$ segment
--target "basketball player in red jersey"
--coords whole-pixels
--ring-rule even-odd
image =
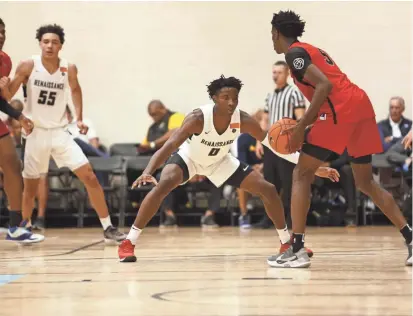
[[[300,156],[293,175],[292,200],[291,210],[293,226],[293,244],[291,248],[282,254],[269,258],[268,262],[271,266],[284,268],[288,267],[295,268],[310,266],[310,261],[304,249],[304,236],[307,213],[310,202],[310,188],[314,178],[315,171],[325,162],[342,153],[346,147],[352,160],[351,164],[357,188],[370,197],[373,201],[399,230],[405,239],[409,254],[405,264],[412,266],[412,231],[394,200],[392,196],[373,180],[371,160],[372,155],[383,151],[377,126],[373,107],[366,93],[348,79],[335,62],[325,51],[307,43],[300,42],[296,39],[302,36],[305,26],[305,22],[301,20],[299,15],[291,11],[281,11],[273,16],[272,23],[272,38],[275,51],[279,54],[285,54],[285,58],[291,70],[292,76],[296,85],[311,103],[307,111],[298,124],[288,131],[292,133],[290,141],[292,152],[301,149]]]
[[[16,151],[15,146],[8,129],[4,122],[0,119],[0,164],[4,177],[4,185],[10,207],[10,213],[9,228],[7,236],[8,240],[16,241],[24,243],[31,243],[38,242],[44,239],[42,235],[33,234],[23,227],[19,227],[22,221],[22,211],[21,213],[22,202],[23,182],[21,172],[21,164]],[[5,23],[0,18],[0,94],[2,89],[10,82],[8,77],[12,68],[11,58],[2,50],[6,39],[6,34]],[[33,126],[32,122],[24,116],[21,112],[16,110],[2,97],[0,97],[0,110],[18,121],[29,134]]]

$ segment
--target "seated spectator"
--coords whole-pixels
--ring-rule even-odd
[[[389,112],[389,117],[386,119],[379,122],[378,125],[382,141],[384,152],[386,152],[390,147],[403,139],[408,133],[412,127],[412,121],[404,117],[403,113],[405,109],[405,100],[401,97],[393,97],[390,99]]]
[[[151,100],[148,105],[148,113],[153,121],[147,132],[145,139],[138,145],[137,150],[139,155],[153,155],[156,151],[162,147],[176,129],[180,127],[185,117],[183,113],[174,112],[166,108],[164,104],[159,100]],[[167,226],[172,226],[176,225],[176,220],[174,210],[176,207],[175,201],[181,200],[183,196],[187,197],[183,187],[178,187],[165,198],[162,209],[164,209],[165,215],[165,221],[161,224]],[[140,174],[134,174],[133,177],[135,180]],[[132,174],[129,174],[127,179],[132,178]]]
[[[96,131],[93,126],[92,122],[88,119],[84,117],[83,121],[88,127],[88,131],[86,135],[80,133],[77,125],[77,121],[75,120],[71,110],[68,105],[66,108],[66,113],[68,121],[68,130],[87,157],[109,157],[109,155],[103,150],[103,146],[100,142]]]
[[[263,167],[263,163],[262,159],[258,158],[256,151],[256,141],[251,135],[247,134],[241,134],[237,140],[237,156],[239,160],[251,166],[258,171],[262,173]],[[247,229],[251,227],[251,222],[250,217],[248,214],[247,205],[248,197],[249,193],[241,189],[237,189],[238,196],[239,202],[240,213],[239,220],[239,227],[242,228]],[[261,126],[265,123],[264,110],[259,110],[255,114],[251,115],[259,122]]]
[[[139,154],[152,155],[158,149],[162,147],[172,134],[174,130],[180,127],[185,117],[183,114],[176,112],[171,111],[165,107],[165,105],[159,100],[152,100],[148,105],[148,114],[150,115],[154,122],[149,128],[146,137],[138,147]]]

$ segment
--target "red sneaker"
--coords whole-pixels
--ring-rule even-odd
[[[122,262],[136,262],[137,259],[135,255],[134,254],[134,250],[135,246],[132,244],[130,240],[126,239],[122,241],[118,248],[118,255],[121,263]]]
[[[291,236],[291,240],[288,242],[284,244],[281,244],[279,252],[280,254],[283,253],[291,246],[292,242],[292,237]],[[309,248],[305,248],[305,249],[307,253],[310,258],[313,256],[313,251],[310,249]]]

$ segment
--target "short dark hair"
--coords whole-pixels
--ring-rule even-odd
[[[62,27],[56,24],[50,24],[48,25],[44,25],[37,29],[36,34],[36,40],[37,38],[40,42],[41,40],[43,35],[47,33],[52,33],[58,35],[61,43],[63,44],[65,35],[64,30]]]
[[[300,16],[291,10],[285,11],[279,11],[278,13],[274,13],[273,18],[271,22],[272,26],[284,36],[290,38],[296,38],[301,37],[304,32],[306,21],[301,20]]]
[[[229,77],[227,78],[223,76],[225,75],[221,75],[218,79],[214,80],[207,86],[208,90],[208,93],[211,98],[218,93],[223,88],[234,88],[238,90],[238,92],[240,91],[242,86],[243,86],[242,81],[234,77]]]
[[[0,18],[0,25],[3,25],[5,28],[5,24],[4,21]]]
[[[274,66],[283,66],[287,68],[288,68],[288,66],[286,62],[284,61],[278,61],[274,63]]]

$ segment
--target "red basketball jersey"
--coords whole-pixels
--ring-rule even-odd
[[[375,117],[374,109],[365,91],[350,81],[348,77],[341,70],[331,57],[323,50],[306,43],[299,42],[297,41],[291,45],[285,57],[291,71],[294,82],[307,99],[311,101],[313,97],[315,89],[315,84],[303,78],[307,67],[311,64],[315,65],[329,80],[332,83],[333,87],[328,97],[320,109],[319,113],[319,117],[325,119],[331,118],[336,122],[356,122],[368,118]]]

